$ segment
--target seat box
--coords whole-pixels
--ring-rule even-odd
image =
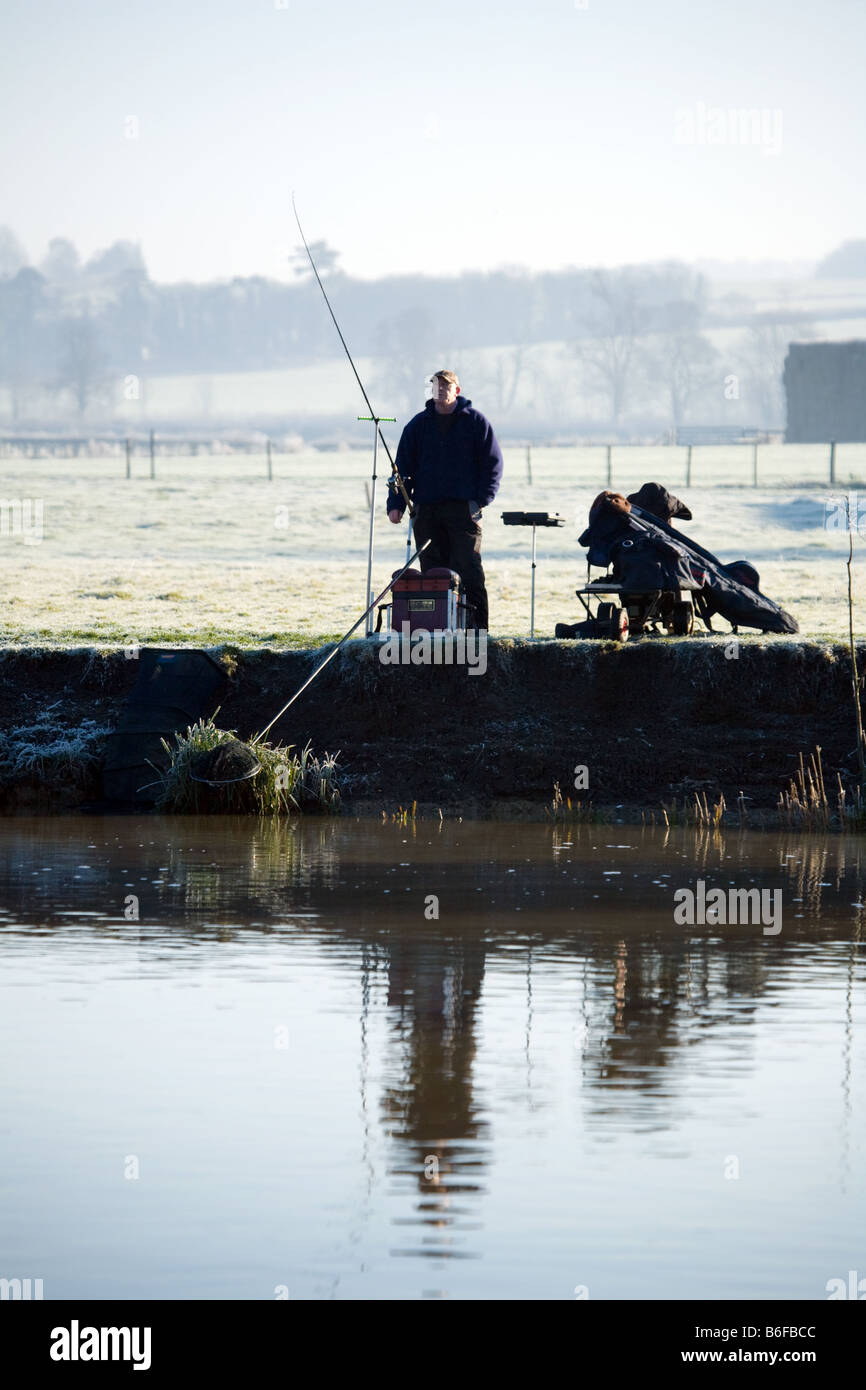
[[[424,574],[411,568],[392,584],[391,629],[400,634],[405,623],[409,623],[409,630],[422,629],[433,631],[451,630],[465,626],[465,611],[460,590],[460,579],[457,573],[446,568],[432,568]]]

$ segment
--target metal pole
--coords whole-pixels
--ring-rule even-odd
[[[373,598],[371,581],[373,552],[375,507],[377,471],[378,435],[378,421],[376,421],[376,430],[374,434],[373,467],[371,489],[370,522],[368,548],[368,559],[366,589],[367,602],[371,603]],[[365,635],[370,638],[373,634],[373,616],[372,611],[368,614],[365,630]]]
[[[531,629],[530,636],[534,639],[535,607],[536,569],[536,525],[532,526],[532,547],[531,570]]]
[[[154,430],[151,428],[149,441],[150,449],[150,475],[151,479],[155,479],[155,439]]]
[[[834,486],[836,479],[836,442],[832,441],[830,447],[829,482]]]
[[[526,452],[527,480],[530,487],[533,483],[532,468],[531,446],[527,444]]]
[[[687,487],[691,486],[692,460],[692,446],[690,443],[687,447],[686,480],[686,485]]]
[[[269,438],[267,440],[267,476],[269,481],[273,481],[272,458],[271,442]]]
[[[610,443],[606,447],[607,477],[607,487],[610,488],[612,484],[612,447]]]
[[[408,564],[411,553],[413,526],[413,519],[410,512],[409,519],[407,537],[407,550],[406,559]]]
[[[366,591],[368,604],[372,599],[372,570],[377,473],[378,445],[380,433],[380,423],[384,421],[395,423],[394,417],[378,417],[372,415],[368,417],[356,417],[360,420],[371,420],[374,424],[373,466],[370,493],[370,520],[368,546],[368,558]],[[368,610],[365,631],[365,637],[373,637],[374,628],[372,607]]]
[[[125,441],[126,473],[126,478],[131,479],[131,447],[129,437]]]
[[[403,569],[393,575],[385,589],[371,601],[368,610],[359,618],[315,669],[300,688],[274,717],[267,726],[250,741],[258,744],[265,736],[337,653],[378,603],[386,596],[396,580],[400,578],[408,567],[408,563]],[[422,553],[431,543],[427,539],[410,558],[409,563]]]

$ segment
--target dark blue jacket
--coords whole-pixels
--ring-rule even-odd
[[[490,423],[464,396],[458,396],[450,426],[444,433],[440,430],[432,399],[427,401],[425,409],[410,420],[403,430],[396,456],[396,466],[402,477],[409,495],[416,504],[451,499],[475,500],[482,508],[489,505],[496,496],[503,471],[503,458]],[[393,483],[389,487],[386,510],[403,512],[405,503]]]

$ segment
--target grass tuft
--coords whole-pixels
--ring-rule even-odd
[[[243,781],[215,788],[192,780],[189,767],[195,757],[237,737],[234,732],[219,729],[211,719],[202,719],[182,733],[176,734],[174,747],[162,739],[163,746],[170,759],[170,766],[163,774],[156,804],[158,810],[180,813],[225,812],[256,814],[263,816],[285,815],[311,811],[337,812],[340,804],[340,792],[337,784],[338,754],[315,757],[308,745],[297,754],[292,752],[292,745],[273,745],[267,741],[249,740],[248,745],[260,763],[262,768],[256,775]]]
[[[36,778],[43,782],[55,781],[80,787],[85,786],[103,758],[108,729],[93,719],[85,719],[73,729],[62,725],[53,712],[63,706],[61,700],[41,711],[33,722],[0,731],[0,775],[4,780],[17,781]]]
[[[778,807],[781,817],[790,826],[826,831],[830,824],[831,810],[825,787],[820,747],[816,747],[815,752],[809,755],[808,763],[804,761],[803,754],[799,755],[798,768],[787,789],[779,793]]]
[[[835,818],[832,803],[825,786],[820,746],[804,761],[803,754],[799,755],[798,768],[787,789],[780,794],[778,805],[781,816],[789,826],[815,830],[827,830],[835,823],[841,831],[862,832],[866,827],[866,791],[859,781],[850,791],[846,790],[840,773],[836,774],[835,803]]]
[[[573,801],[571,797],[563,798],[559,782],[554,783],[552,802],[546,809],[549,819],[555,823],[602,823],[610,820],[610,816],[594,808],[591,802],[578,800]]]

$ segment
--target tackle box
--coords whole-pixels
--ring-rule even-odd
[[[390,606],[390,625],[393,632],[402,633],[404,623],[408,622],[410,631],[417,629],[436,631],[454,630],[465,627],[465,608],[458,574],[447,568],[432,568],[423,574],[415,569],[408,570],[392,584],[392,602]]]

